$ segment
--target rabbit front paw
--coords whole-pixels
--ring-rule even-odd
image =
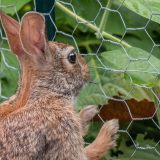
[[[110,150],[111,148],[116,146],[116,139],[118,138],[117,133],[117,132],[119,128],[119,124],[117,119],[112,119],[114,120],[110,120],[103,125],[95,140],[89,145],[85,148],[85,151],[87,156],[89,160],[98,160],[104,156],[106,152]]]
[[[98,112],[98,107],[95,105],[90,105],[86,107],[79,112],[79,116],[81,121],[82,131],[82,135],[85,136],[88,130],[88,125],[90,120],[91,121],[93,119],[96,114],[98,114],[99,110]]]

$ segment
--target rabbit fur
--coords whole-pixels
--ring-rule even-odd
[[[17,96],[13,97],[7,102],[2,103],[0,113],[4,117],[0,119],[0,158],[13,159],[54,159],[58,160],[73,159],[81,160],[90,159],[91,156],[86,153],[91,153],[91,149],[93,145],[84,150],[82,136],[81,121],[73,109],[74,98],[78,93],[80,89],[88,78],[88,68],[84,60],[77,54],[77,61],[74,65],[69,63],[67,57],[70,52],[74,51],[73,47],[65,44],[53,42],[48,42],[45,37],[45,29],[44,18],[39,14],[35,12],[29,12],[23,17],[19,35],[22,46],[16,45],[19,47],[18,52],[16,47],[11,46],[11,49],[16,52],[21,64],[21,74],[22,72],[21,80],[23,83],[19,86],[20,89]],[[117,121],[114,121],[113,127],[111,125],[112,134],[116,134],[118,128]],[[113,139],[109,139],[113,144],[107,144],[112,147],[115,143]],[[8,33],[8,37],[13,35]],[[6,110],[2,110],[5,105]],[[23,92],[27,89],[27,93]],[[15,25],[19,26],[15,23]]]

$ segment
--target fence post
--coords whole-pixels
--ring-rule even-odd
[[[49,13],[52,9],[52,13],[51,11],[50,15],[51,16],[53,21],[55,21],[55,14],[53,6],[54,7],[55,0],[35,0],[35,8],[37,12],[44,13]],[[50,18],[49,15],[45,15],[46,27],[48,38],[48,40],[52,40],[54,37],[56,31],[55,29],[55,25],[54,27],[53,23]]]

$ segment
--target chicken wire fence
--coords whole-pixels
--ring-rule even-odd
[[[120,122],[119,137],[117,143],[117,148],[113,149],[111,153],[106,155],[104,159],[159,159],[160,155],[160,128],[159,91],[158,93],[160,64],[158,52],[160,55],[160,44],[155,36],[159,32],[151,33],[153,27],[158,28],[158,18],[160,18],[160,13],[151,8],[149,0],[141,0],[141,4],[147,6],[150,13],[145,18],[131,11],[133,7],[126,9],[133,1],[129,0],[112,0],[78,1],[66,0],[62,1],[56,0],[54,4],[49,6],[47,10],[42,13],[48,20],[49,25],[50,39],[74,45],[79,52],[85,57],[90,68],[91,79],[87,86],[81,92],[77,101],[77,108],[79,109],[87,105],[92,104],[99,105],[99,112],[95,118],[92,126],[86,138],[86,143],[90,143],[100,125],[100,122],[104,123],[107,119],[118,118]],[[19,68],[16,58],[11,52],[4,32],[1,26],[0,33],[0,50],[1,54],[0,83],[0,95],[1,101],[6,99],[14,93],[17,87]],[[33,10],[37,10],[37,6],[36,1],[27,0],[23,1],[17,0],[13,1],[9,0],[0,0],[0,9],[11,15],[19,21],[25,12]]]

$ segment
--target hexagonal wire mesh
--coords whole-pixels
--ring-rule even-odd
[[[98,0],[92,1],[76,1],[68,0],[60,1],[56,0],[55,4],[48,12],[43,14],[49,17],[56,31],[54,40],[74,45],[86,58],[90,68],[91,82],[82,91],[77,101],[78,109],[90,104],[95,104],[99,105],[99,114],[94,118],[94,122],[88,135],[85,139],[88,144],[97,132],[97,128],[108,119],[115,118],[119,118],[121,123],[117,148],[112,151],[110,155],[106,155],[105,159],[110,157],[114,158],[141,159],[157,159],[160,155],[160,126],[159,95],[157,90],[159,81],[160,62],[158,53],[160,44],[156,38],[157,31],[159,27],[157,23],[160,12],[158,13],[148,7],[151,13],[145,18],[132,11],[132,7],[127,9],[132,1],[122,0],[105,1]],[[0,96],[1,100],[6,99],[14,93],[17,87],[19,66],[15,56],[11,52],[6,37],[2,28],[0,29],[0,43],[1,61],[0,76],[1,80],[0,91]],[[30,0],[18,1],[1,0],[0,8],[11,15],[19,21],[26,11],[35,10],[36,2]],[[55,8],[56,12],[55,23],[51,14]],[[150,2],[147,0],[141,2],[148,6]]]

